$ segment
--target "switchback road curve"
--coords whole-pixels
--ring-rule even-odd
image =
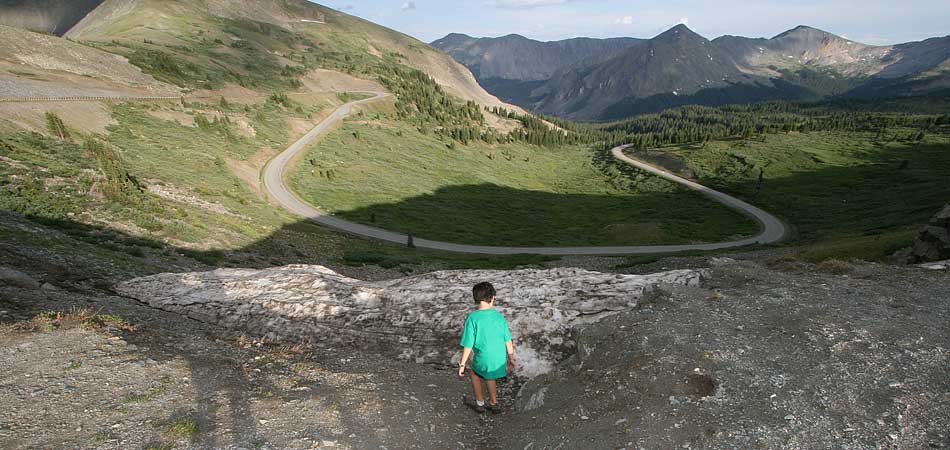
[[[621,255],[713,250],[774,243],[783,239],[787,232],[785,225],[776,217],[761,209],[729,195],[709,188],[625,155],[626,145],[612,149],[612,155],[618,160],[701,193],[712,199],[744,213],[761,224],[761,232],[755,236],[744,239],[724,242],[696,244],[632,246],[563,247],[518,247],[469,245],[445,242],[413,237],[414,246],[421,248],[463,253],[498,255],[526,254],[549,255]],[[270,161],[263,170],[262,175],[265,190],[279,204],[290,212],[317,223],[356,235],[406,245],[408,235],[340,219],[311,205],[299,197],[286,185],[285,175],[292,161],[305,150],[308,145],[350,114],[355,106],[371,103],[390,96],[386,93],[372,92],[373,97],[346,103],[341,106],[308,133]]]

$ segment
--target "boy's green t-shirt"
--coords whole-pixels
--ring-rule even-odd
[[[493,308],[477,310],[468,314],[463,328],[460,345],[466,348],[472,348],[474,355],[471,367],[479,376],[489,379],[498,379],[506,376],[507,351],[505,344],[512,339],[506,319],[502,314]]]

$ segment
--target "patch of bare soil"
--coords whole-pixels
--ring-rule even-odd
[[[493,114],[487,113],[484,114],[487,125],[501,132],[506,134],[516,130],[522,127],[522,125],[518,120],[503,118]]]
[[[280,151],[267,147],[261,149],[253,155],[247,160],[242,161],[238,160],[226,160],[228,166],[236,176],[246,183],[257,196],[262,199],[264,198],[264,192],[261,185],[260,174],[263,169],[269,160],[279,153]]]
[[[344,73],[330,70],[321,69],[317,69],[308,73],[300,79],[307,89],[313,92],[328,92],[363,91],[384,92],[385,90],[380,84],[372,80],[361,79]]]
[[[185,189],[169,184],[149,184],[147,191],[167,200],[184,204],[215,213],[243,219],[244,220],[251,220],[248,217],[234,213],[224,206],[215,202],[209,202],[201,199],[193,193]]]
[[[302,137],[312,130],[315,126],[319,124],[320,120],[315,118],[313,119],[289,118],[287,122],[288,142],[294,142]]]
[[[226,98],[231,102],[240,104],[251,103],[257,103],[261,101],[262,95],[256,91],[231,83],[226,83],[223,88],[212,90],[194,90],[188,97],[210,98],[214,99],[222,97]]]
[[[45,115],[48,112],[54,112],[61,118],[68,127],[80,130],[87,133],[106,133],[106,127],[114,122],[107,106],[98,102],[50,102],[38,103],[0,102],[0,120],[7,120],[23,130],[44,133],[48,133]]]
[[[99,95],[114,91],[148,92],[152,95],[175,95],[179,89],[158,81],[131,64],[123,57],[57,37],[0,25],[0,40],[5,43],[0,49],[0,71],[4,72],[4,84],[23,83],[23,87],[16,89],[0,86],[0,96],[12,96],[43,95],[44,89],[49,91],[48,96],[55,96],[55,89],[87,91],[68,95]],[[18,77],[9,77],[10,73]]]

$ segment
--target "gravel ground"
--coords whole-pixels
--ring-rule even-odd
[[[799,262],[772,269],[756,262],[705,258],[713,274],[702,288],[672,288],[647,299],[638,309],[580,330],[580,351],[553,373],[530,381],[513,380],[502,385],[502,397],[509,409],[499,416],[477,416],[458,402],[468,385],[444,367],[400,363],[378,355],[339,348],[297,348],[268,345],[121,298],[88,290],[70,291],[28,283],[0,288],[0,323],[20,322],[44,311],[84,308],[120,316],[136,326],[136,330],[66,328],[0,334],[0,448],[292,448],[397,449],[408,448],[548,449],[659,448],[950,448],[950,272],[865,264],[834,267],[833,274]]]
[[[704,288],[674,288],[637,310],[580,331],[580,351],[557,372],[527,383],[522,394],[524,406],[542,406],[520,412],[495,430],[509,439],[508,448],[723,448],[853,448],[950,448],[950,273],[868,264],[837,267],[833,275],[800,263],[775,271],[753,262],[714,259],[712,276]]]
[[[467,386],[448,369],[401,363],[370,354],[330,348],[292,348],[268,345],[171,314],[162,313],[117,297],[88,297],[60,291],[5,288],[0,291],[3,322],[15,322],[47,309],[87,308],[118,315],[137,325],[136,331],[82,329],[78,327],[23,333],[7,331],[0,336],[0,405],[0,448],[86,448],[121,449],[172,446],[179,448],[353,448],[478,448],[490,437],[485,433],[492,418],[476,418],[457,401]]]

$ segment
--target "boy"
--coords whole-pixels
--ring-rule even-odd
[[[474,352],[471,368],[471,379],[475,400],[473,404],[466,398],[466,404],[480,413],[485,412],[486,406],[480,381],[485,380],[488,388],[489,396],[487,407],[493,413],[501,412],[497,397],[496,380],[505,377],[508,369],[513,369],[515,360],[513,343],[505,316],[493,308],[496,292],[493,286],[487,282],[480,282],[473,287],[473,296],[478,309],[468,314],[463,328],[460,345],[464,348],[459,366],[458,376],[463,378],[469,356]]]

